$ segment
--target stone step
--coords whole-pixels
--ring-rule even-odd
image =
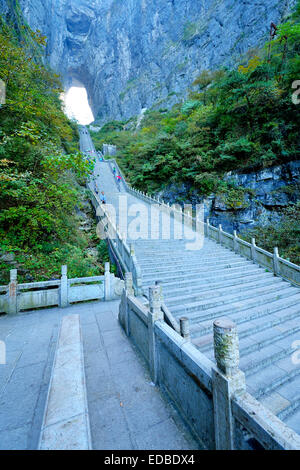
[[[299,339],[299,333],[294,333],[289,336],[283,339],[277,340],[276,345],[272,344],[241,357],[240,363],[240,367],[245,373],[247,377],[252,375],[263,369],[267,366],[274,364],[280,360],[293,355],[294,349],[292,346],[293,342]]]
[[[278,301],[269,302],[267,306],[263,305],[259,308],[255,307],[236,312],[231,312],[228,316],[238,325],[238,329],[240,337],[248,336],[257,331],[262,331],[270,326],[276,325],[281,323],[281,318],[283,318],[283,322],[287,320],[291,320],[299,316],[299,308],[300,294],[297,295],[293,295]],[[223,316],[224,312],[222,310],[212,318],[203,322],[190,325],[190,329],[193,340],[202,351],[205,348],[209,349],[208,345],[209,341],[201,338],[210,335],[212,338],[213,322],[214,320]]]
[[[150,236],[149,238],[136,240],[134,242],[135,247],[141,249],[156,249],[158,245],[168,248],[171,246],[174,247],[183,246],[194,240],[190,240],[185,235],[180,238],[164,238],[160,237],[155,239],[151,237],[156,236],[161,233],[161,228],[160,231],[156,231],[149,233]],[[199,249],[207,249],[214,248],[212,249],[222,250],[220,249],[226,250],[226,247],[215,242],[215,241],[204,238],[201,242],[201,247],[199,244]],[[193,236],[193,232],[189,232],[188,234]],[[149,223],[150,229],[151,227]]]
[[[150,274],[159,272],[160,274],[169,273],[171,269],[179,274],[183,274],[186,272],[191,272],[191,270],[195,271],[204,272],[211,269],[218,270],[224,270],[237,267],[241,267],[248,266],[248,262],[243,260],[240,261],[216,263],[201,263],[200,262],[198,266],[196,263],[191,266],[179,264],[178,266],[174,264],[169,266],[163,265],[154,268],[148,267],[143,267],[144,276],[150,275]]]
[[[241,256],[227,250],[212,250],[212,249],[204,251],[202,250],[186,250],[185,247],[178,248],[176,249],[171,247],[168,249],[161,247],[157,247],[156,249],[150,250],[139,250],[135,248],[135,251],[137,258],[145,258],[149,259],[158,256],[162,256],[165,258],[172,256],[182,255],[185,254],[185,256],[199,256],[204,258],[206,257],[213,260],[219,256],[225,256],[231,255],[232,257]]]
[[[192,241],[185,238],[179,240],[173,239],[164,240],[160,238],[161,239],[156,240],[152,240],[146,239],[132,242],[136,250],[147,252],[147,251],[151,252],[159,249],[174,250],[185,249],[189,252],[198,252],[196,251],[205,252],[215,251],[218,252],[223,252],[230,251],[225,246],[212,242],[208,243],[206,239],[203,243],[197,247],[197,250],[193,249],[191,250],[186,247],[187,244]]]
[[[229,270],[237,269],[246,270],[257,266],[251,263],[248,264],[247,261],[242,261],[234,263],[226,264],[215,264],[211,266],[204,266],[182,267],[175,269],[174,274],[183,276],[187,274],[188,276],[192,273],[197,273],[201,274],[209,272],[211,274],[217,274],[221,271],[225,273]],[[146,279],[153,278],[153,275],[158,274],[163,279],[164,276],[170,275],[170,269],[143,269],[142,279]]]
[[[163,261],[165,266],[166,263],[170,265],[174,263],[180,264],[179,263],[185,264],[188,262],[197,260],[198,263],[204,262],[202,263],[212,262],[213,260],[212,256],[208,256],[204,257],[201,253],[189,254],[183,255],[179,252],[176,256],[176,254],[168,256],[168,255],[164,256],[163,254],[159,255],[148,255],[150,256],[145,258],[139,257],[137,258],[140,265],[143,266],[148,266],[157,265]],[[223,254],[218,256],[218,261],[231,260],[236,259],[241,260],[245,259],[238,255],[234,256],[231,254]]]
[[[155,239],[142,239],[134,241],[134,245],[136,249],[150,250],[154,250],[159,246],[168,249],[173,248],[184,247],[186,243],[187,240],[183,237],[184,238],[177,239],[171,238],[173,239],[161,239],[163,238]],[[156,236],[157,235],[161,232],[156,232]],[[151,232],[149,235],[152,236]]]
[[[140,239],[135,241],[135,245],[138,246],[144,247],[147,246],[154,246],[159,243],[166,244],[166,245],[171,243],[169,239],[157,240],[152,239],[148,240]],[[181,239],[175,239],[171,241],[175,244],[181,244],[185,242]]]
[[[160,280],[162,282],[163,286],[169,283],[179,282],[178,283],[180,286],[180,282],[184,282],[188,280],[203,279],[203,280],[210,279],[215,279],[217,282],[222,279],[237,278],[244,275],[258,273],[262,273],[262,269],[256,265],[250,265],[250,266],[242,268],[241,267],[228,269],[223,273],[219,273],[219,271],[208,271],[204,273],[194,272],[188,272],[184,275],[176,274],[163,275],[162,277],[159,272],[156,276],[152,274],[142,278],[143,285],[152,285],[156,280]]]
[[[294,306],[287,308],[287,302],[285,298],[278,310],[278,306],[274,312],[268,312],[261,317],[255,319],[251,318],[247,315],[242,315],[243,312],[234,318],[232,314],[230,318],[237,324],[239,339],[246,338],[260,332],[264,332],[270,328],[278,327],[279,329],[282,324],[285,329],[285,323],[295,319],[297,322],[300,315],[300,307],[297,298],[296,302],[296,306]],[[213,347],[213,322],[210,320],[201,324],[191,325],[190,329],[193,342],[203,353]],[[257,309],[255,310],[258,314]]]
[[[176,305],[179,299],[182,299],[184,294],[185,301],[190,302],[200,300],[206,298],[211,298],[212,294],[215,297],[243,292],[246,290],[250,290],[257,289],[268,286],[273,286],[277,285],[277,288],[280,288],[279,284],[282,284],[282,280],[274,277],[269,278],[261,279],[259,281],[256,279],[252,280],[252,282],[243,283],[237,284],[239,285],[229,287],[225,285],[219,285],[219,287],[204,286],[200,289],[195,289],[192,285],[189,292],[187,289],[179,289],[168,292],[165,288],[163,292],[165,300],[167,301],[168,306]]]
[[[153,271],[162,270],[162,265],[164,270],[167,270],[171,268],[178,269],[187,269],[191,266],[203,267],[208,268],[218,266],[222,269],[222,266],[234,266],[243,265],[247,264],[252,263],[242,258],[227,258],[219,259],[219,257],[217,262],[211,259],[209,260],[205,260],[196,257],[192,259],[180,260],[167,261],[161,260],[159,258],[151,263],[143,262],[145,263],[139,263],[144,272],[148,272]]]
[[[285,419],[285,424],[291,428],[297,433],[300,435],[300,410],[298,407],[292,414]]]
[[[268,345],[273,344],[288,337],[294,333],[300,332],[300,325],[298,319],[296,319],[284,322],[280,325],[279,329],[277,325],[266,330],[260,331],[252,335],[250,339],[253,344],[244,344],[243,340],[248,340],[249,336],[245,336],[241,339],[240,344],[240,355],[243,356],[251,353]]]
[[[163,292],[173,292],[180,289],[187,289],[187,292],[192,291],[192,289],[207,289],[209,286],[212,290],[215,288],[229,286],[233,286],[243,284],[251,281],[257,279],[257,280],[270,278],[275,279],[273,274],[264,272],[264,271],[256,266],[256,271],[247,271],[241,274],[239,273],[229,274],[222,276],[222,274],[217,277],[216,276],[204,277],[189,278],[184,280],[180,280],[173,282],[163,282]],[[144,287],[151,287],[153,283],[144,284]]]
[[[195,302],[188,304],[180,304],[176,307],[170,307],[172,314],[176,317],[188,315],[191,322],[196,322],[215,317],[216,313],[224,312],[223,313],[234,310],[236,311],[252,307],[257,307],[272,301],[284,298],[294,294],[294,289],[288,286],[284,287],[279,290],[277,285],[274,286],[255,290],[255,293],[251,291],[242,293],[234,296],[231,295],[225,296],[221,299],[213,299],[210,301]],[[219,306],[219,310],[215,309]]]
[[[261,271],[260,275],[256,273],[254,275],[250,274],[244,274],[242,277],[225,279],[226,280],[221,279],[217,281],[213,278],[207,280],[207,279],[186,280],[186,281],[180,283],[169,283],[163,285],[163,291],[165,298],[169,294],[177,293],[182,292],[191,293],[195,291],[200,292],[210,289],[212,293],[216,289],[225,288],[226,286],[229,290],[232,287],[239,286],[241,289],[243,285],[256,281],[257,281],[258,285],[266,280],[278,282],[283,282],[279,278],[275,278],[273,274]]]
[[[280,412],[278,413],[277,417],[283,421],[284,421],[296,412],[300,410],[300,381],[298,380],[297,384],[290,384],[292,388],[293,387],[297,387],[298,391],[297,397],[284,409]]]
[[[254,375],[248,378],[248,382],[251,387],[253,391],[253,394],[257,400],[261,400],[263,401],[268,399],[268,396],[280,393],[280,389],[283,389],[284,386],[288,386],[296,380],[296,383],[298,383],[300,376],[300,367],[288,368],[288,370],[282,369],[279,366],[281,362],[280,360],[278,364],[275,368],[274,365],[268,366],[265,370],[265,375],[260,378]]]

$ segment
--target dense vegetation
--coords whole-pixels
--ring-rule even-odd
[[[64,114],[60,97],[62,91],[58,76],[43,64],[43,50],[46,40],[39,32],[35,33],[24,23],[17,7],[9,25],[0,16],[0,78],[6,85],[6,102],[0,108],[0,283],[6,283],[9,278],[9,269],[18,267],[20,280],[45,279],[59,276],[61,264],[68,264],[70,276],[91,275],[101,272],[102,265],[88,256],[89,248],[97,245],[97,240],[85,230],[79,230],[80,219],[74,216],[75,210],[85,209],[87,196],[83,184],[92,167],[79,151],[77,124],[70,122]]]
[[[299,134],[300,106],[292,102],[293,82],[300,79],[300,2],[298,2],[296,10],[286,22],[278,27],[275,37],[261,49],[249,51],[244,63],[234,70],[203,71],[195,81],[190,91],[188,100],[175,105],[171,110],[164,109],[147,111],[140,127],[136,130],[136,121],[120,122],[113,121],[104,125],[98,133],[92,133],[96,145],[99,150],[104,142],[117,145],[119,149],[119,163],[133,186],[153,193],[166,187],[171,183],[179,184],[184,183],[191,193],[195,191],[200,195],[207,195],[211,193],[230,194],[233,206],[239,203],[242,189],[228,186],[222,179],[224,173],[233,170],[251,171],[296,159],[300,156]],[[294,247],[299,237],[299,229],[294,225],[295,230],[291,235],[290,242]],[[279,227],[273,227],[275,240],[283,230]],[[291,258],[297,261],[292,248]],[[263,245],[270,246],[271,240]],[[298,209],[294,208],[295,215]]]
[[[277,224],[270,224],[264,227],[258,227],[248,232],[244,232],[242,238],[250,242],[252,237],[255,237],[257,245],[271,252],[273,252],[274,247],[278,247],[280,256],[299,265],[300,265],[300,203],[299,201],[294,205],[283,210],[283,216],[281,222]]]

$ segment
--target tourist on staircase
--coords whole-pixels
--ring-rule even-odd
[[[101,193],[101,202],[102,204],[106,204],[106,197],[103,191]]]

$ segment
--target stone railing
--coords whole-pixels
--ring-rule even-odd
[[[251,260],[255,263],[263,267],[272,272],[277,276],[281,277],[296,285],[300,286],[300,266],[293,263],[280,257],[278,252],[278,248],[274,248],[274,252],[273,254],[257,246],[254,238],[252,238],[252,243],[247,242],[240,238],[239,238],[235,230],[233,235],[223,231],[220,224],[218,228],[211,226],[208,218],[204,228],[205,235],[209,238],[212,239],[230,249],[236,253]]]
[[[184,317],[181,320],[179,324],[176,319],[163,301],[162,301],[161,305],[161,309],[163,313],[164,317],[164,321],[173,329],[183,337],[187,335],[188,334],[189,336],[189,324]],[[148,293],[143,290],[143,296],[145,300],[144,306],[149,307],[149,298]],[[130,285],[130,277],[133,274],[129,273],[128,273],[125,278],[125,284],[129,282]],[[156,285],[158,285],[161,283],[157,280]]]
[[[115,221],[113,221],[106,205],[101,203],[98,196],[93,190],[92,185],[88,185],[91,192],[92,203],[96,211],[97,218],[101,225],[101,229],[100,238],[109,240],[109,246],[113,253],[113,257],[118,259],[123,273],[130,272],[132,273],[133,277],[135,292],[137,296],[142,295],[142,279],[141,270],[136,257],[135,254],[133,245],[127,246],[126,237],[121,234],[119,229],[116,225]]]
[[[16,314],[21,311],[30,310],[47,307],[66,307],[73,303],[94,300],[114,300],[120,298],[124,284],[124,282],[117,278],[114,274],[110,273],[110,264],[106,263],[104,276],[98,276],[72,279],[68,279],[67,274],[67,266],[62,266],[61,278],[57,280],[27,283],[18,283],[17,276],[17,270],[10,270],[10,283],[6,286],[0,286],[0,313]]]
[[[300,449],[300,436],[289,428],[255,399],[246,392],[245,376],[239,368],[239,355],[238,338],[236,325],[226,318],[217,319],[214,323],[214,345],[216,364],[203,355],[190,341],[187,319],[180,319],[181,335],[164,322],[162,287],[158,284],[149,289],[149,306],[144,305],[134,295],[131,275],[127,275],[119,310],[119,320],[127,335],[138,349],[148,364],[153,382],[168,394],[201,445],[210,450],[255,450],[259,449],[276,450],[282,449],[291,450]]]

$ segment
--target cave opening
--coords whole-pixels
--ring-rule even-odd
[[[70,119],[75,119],[79,124],[84,125],[88,125],[94,121],[94,116],[88,100],[88,96],[87,91],[85,87],[81,82],[72,80],[71,86],[67,88],[63,98],[65,106],[65,111],[67,115]]]

